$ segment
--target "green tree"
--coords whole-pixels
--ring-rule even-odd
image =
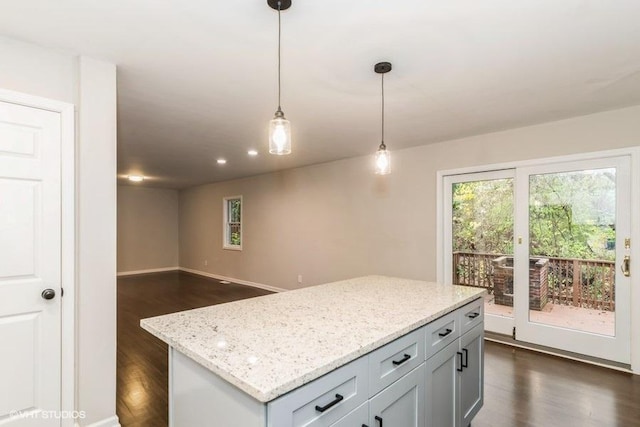
[[[529,193],[530,251],[533,256],[613,260],[616,252],[611,249],[615,241],[615,169],[600,169],[574,172],[534,175],[529,178]],[[492,180],[457,183],[453,185],[453,219],[453,251],[506,254],[513,253],[513,228],[514,222],[513,179]]]

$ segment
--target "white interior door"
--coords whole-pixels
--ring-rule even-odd
[[[630,174],[630,156],[623,156],[517,168],[516,231],[518,238],[513,266],[517,339],[537,344],[626,364],[630,364],[630,277],[624,273],[625,257],[630,256],[631,219],[630,210],[631,183]]]
[[[60,426],[61,384],[61,196],[60,173],[61,123],[59,113],[0,102],[0,344],[0,426]]]

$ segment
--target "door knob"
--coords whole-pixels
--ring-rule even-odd
[[[54,290],[52,289],[44,289],[41,294],[42,298],[46,300],[50,300],[54,298],[56,294]]]

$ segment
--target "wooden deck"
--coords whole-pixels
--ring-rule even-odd
[[[542,311],[530,310],[530,320],[534,322],[604,335],[615,336],[615,313],[610,311],[590,309],[559,304],[547,303]],[[503,305],[495,304],[493,299],[493,295],[488,295],[485,299],[485,313],[495,315],[507,317],[513,317],[513,307]]]

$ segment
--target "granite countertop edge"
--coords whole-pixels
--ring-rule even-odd
[[[295,378],[285,382],[279,383],[268,389],[253,384],[248,380],[244,379],[229,372],[232,368],[219,364],[187,347],[172,337],[153,326],[152,321],[166,316],[158,316],[140,320],[140,324],[142,328],[178,351],[251,396],[260,402],[267,403],[289,392],[365,355],[459,308],[480,297],[486,292],[481,289],[475,288],[477,292],[459,300],[449,306],[434,313],[431,313],[418,321],[409,324],[373,341],[365,343],[356,349],[351,349],[345,354],[338,355],[330,361],[314,367]],[[240,303],[247,300],[236,301]]]

